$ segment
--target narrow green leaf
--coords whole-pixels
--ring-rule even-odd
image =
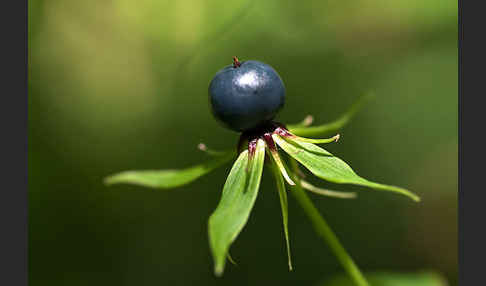
[[[265,154],[265,144],[263,140],[258,140],[255,152],[250,159],[248,150],[242,151],[234,164],[226,181],[223,190],[221,199],[216,209],[209,219],[209,241],[215,265],[215,274],[218,276],[222,275],[230,246],[244,227],[249,217],[257,196],[263,169]]]
[[[336,142],[339,140],[340,136],[339,134],[336,135],[331,138],[319,139],[307,138],[298,136],[291,134],[291,138],[294,140],[304,142],[319,144],[327,143]]]
[[[352,192],[344,192],[329,190],[317,187],[303,180],[301,180],[301,187],[309,191],[320,195],[338,198],[347,199],[356,198],[356,193]]]
[[[374,97],[374,94],[368,93],[359,99],[343,114],[340,117],[333,121],[322,125],[305,127],[301,123],[292,125],[287,125],[288,130],[292,133],[296,135],[303,136],[317,136],[334,132],[340,129],[347,124],[364,105],[367,101]]]
[[[311,143],[292,141],[288,141],[275,134],[272,137],[279,146],[292,157],[303,165],[311,172],[318,177],[334,183],[347,184],[352,184],[365,186],[380,190],[392,191],[407,196],[416,201],[421,201],[418,196],[407,190],[399,187],[381,184],[369,181],[356,174],[349,165],[337,157],[320,147]]]
[[[213,159],[206,162],[189,168],[178,170],[151,170],[129,171],[125,171],[105,178],[104,182],[108,185],[124,183],[138,185],[146,187],[168,189],[182,186],[191,182],[219,167],[230,161],[234,156],[234,152],[228,152],[224,155],[215,157]]]
[[[208,148],[206,144],[202,143],[199,143],[197,147],[200,151],[204,152],[211,156],[223,156],[232,151],[225,151],[215,150]]]
[[[282,161],[276,148],[276,146],[275,146],[271,148],[268,148],[271,154],[271,155],[273,162],[280,171],[281,175],[283,175],[283,176],[289,185],[295,185],[295,184],[292,180],[288,174],[286,169],[284,166]]]
[[[365,273],[371,285],[376,286],[447,286],[448,284],[446,280],[439,274],[432,272],[404,273],[382,272],[376,272],[372,273]],[[327,286],[355,286],[354,282],[345,275],[339,275],[325,281],[318,285]]]
[[[291,258],[290,246],[288,228],[288,202],[287,195],[285,187],[285,184],[280,168],[274,160],[272,162],[272,170],[275,178],[281,206],[282,215],[284,232],[286,243],[289,270],[291,271],[293,270]]]

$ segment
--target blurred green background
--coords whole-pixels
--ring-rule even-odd
[[[120,0],[50,1],[29,0],[29,269],[31,285],[314,285],[343,271],[337,260],[317,236],[293,197],[289,197],[289,229],[295,271],[288,272],[278,196],[271,175],[264,173],[260,194],[248,223],[230,251],[238,266],[228,265],[223,278],[214,278],[207,236],[207,219],[218,203],[229,165],[185,187],[167,191],[130,186],[105,187],[101,182],[106,175],[129,169],[158,169],[187,167],[208,158],[195,147],[200,141],[215,149],[233,148],[239,135],[224,129],[212,118],[208,106],[207,86],[213,75],[236,55],[242,60],[255,59],[271,64],[284,80],[287,90],[286,106],[279,116],[281,122],[295,123],[312,113],[317,124],[333,120],[369,89],[378,95],[341,131],[342,141],[326,146],[366,178],[405,187],[419,194],[423,200],[418,204],[398,195],[350,186],[332,186],[335,190],[359,190],[358,200],[342,200],[310,195],[363,271],[413,272],[431,269],[446,277],[451,285],[457,285],[457,215],[458,101],[457,0],[248,1],[199,0],[139,1]],[[319,186],[330,186],[312,179]]]

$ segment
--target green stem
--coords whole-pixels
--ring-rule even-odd
[[[357,266],[341,244],[338,238],[324,219],[301,186],[300,180],[296,175],[294,179],[297,185],[292,186],[292,193],[295,197],[313,224],[315,230],[324,240],[330,247],[332,251],[336,256],[343,267],[347,272],[353,281],[359,286],[369,286],[368,282]],[[297,174],[298,166],[296,161],[291,158],[290,160],[293,171]]]

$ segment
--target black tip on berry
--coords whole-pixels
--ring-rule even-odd
[[[241,63],[236,56],[233,56],[233,67],[236,68],[241,66]]]

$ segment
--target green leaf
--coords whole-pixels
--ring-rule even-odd
[[[419,197],[408,190],[398,187],[372,182],[357,175],[352,169],[352,168],[343,161],[317,145],[310,143],[286,140],[276,134],[272,135],[272,137],[279,146],[292,157],[299,162],[315,175],[320,178],[334,183],[345,184],[352,184],[365,186],[380,190],[392,191],[407,196],[416,201],[420,201]]]
[[[265,154],[265,145],[264,141],[260,139],[257,143],[255,152],[250,158],[248,150],[242,151],[234,164],[226,181],[223,190],[221,199],[216,209],[209,219],[209,241],[215,265],[215,274],[218,276],[222,275],[224,268],[228,251],[230,246],[244,227],[249,217],[257,196],[263,169]]]
[[[295,185],[295,184],[290,177],[281,159],[277,150],[277,148],[274,143],[274,146],[268,146],[268,149],[270,152],[273,164],[273,165],[279,169],[280,173],[285,179],[289,185]]]
[[[234,156],[234,152],[228,152],[224,155],[215,157],[213,159],[206,162],[189,168],[178,170],[150,170],[130,171],[126,171],[107,177],[104,181],[106,185],[119,184],[121,183],[138,185],[146,187],[168,189],[182,186],[191,182],[219,167],[230,161]]]
[[[375,96],[373,95],[375,94],[369,93],[357,100],[349,109],[336,120],[322,125],[305,127],[301,123],[292,125],[287,125],[287,129],[292,133],[299,136],[317,136],[334,132],[340,129],[348,123],[355,115],[365,104],[365,103]]]
[[[206,153],[211,156],[224,156],[232,151],[224,150],[226,151],[214,150],[209,148],[203,143],[199,143],[197,147],[198,147],[199,150]]]
[[[438,274],[433,272],[405,273],[377,272],[373,273],[369,273],[365,274],[370,284],[374,286],[447,286],[448,284],[444,278]],[[354,282],[350,280],[347,276],[343,275],[339,275],[318,285],[327,286],[355,286]]]
[[[348,199],[356,198],[356,193],[352,192],[346,192],[336,191],[320,188],[313,185],[306,181],[302,180],[300,180],[300,181],[302,188],[314,193],[325,196],[337,198]]]
[[[272,170],[275,178],[281,206],[282,215],[284,232],[286,243],[289,270],[292,271],[293,267],[292,267],[290,247],[288,228],[288,202],[287,195],[285,187],[285,183],[280,169],[274,159],[272,162]]]

